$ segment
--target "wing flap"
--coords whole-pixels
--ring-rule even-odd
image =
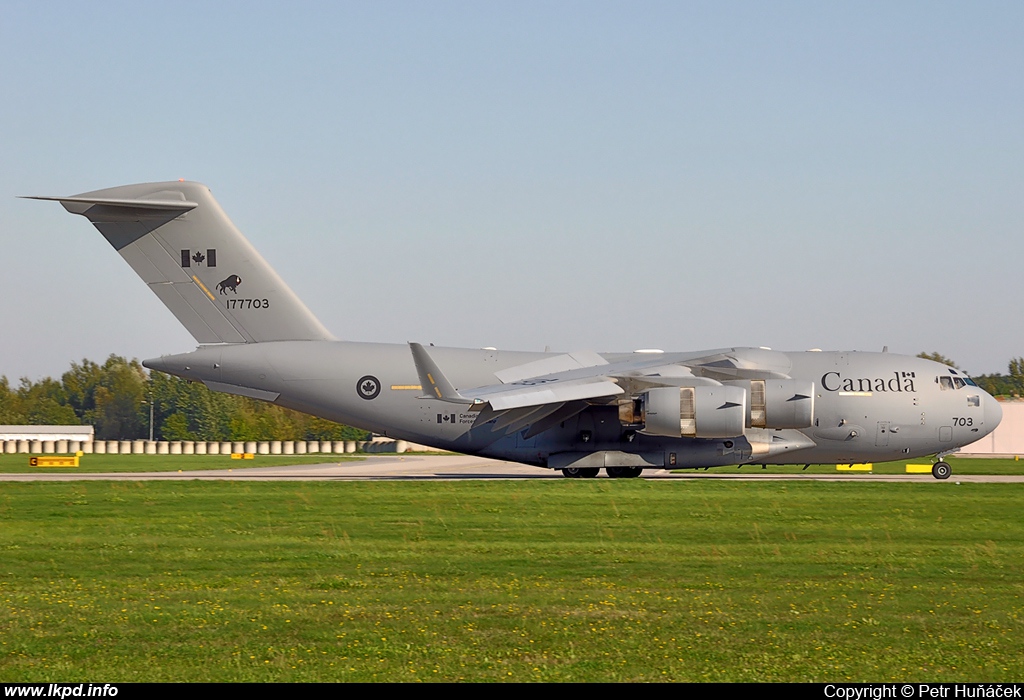
[[[527,386],[516,385],[512,388],[507,388],[504,384],[463,392],[463,395],[471,399],[489,402],[492,408],[499,411],[525,407],[619,395],[625,392],[615,381],[603,378],[561,382],[553,380],[549,383]]]

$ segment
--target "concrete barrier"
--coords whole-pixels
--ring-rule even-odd
[[[156,446],[157,448],[157,454],[164,455],[170,454],[170,444],[166,441],[159,441]]]
[[[136,440],[132,441],[131,452],[133,454],[145,454],[145,440]]]
[[[304,441],[295,441],[295,447],[294,454],[307,454],[307,443]]]
[[[220,455],[220,442],[208,442],[206,449],[206,454],[211,455]]]
[[[274,455],[278,455],[282,454],[282,441],[270,441],[270,454]]]
[[[282,454],[289,455],[295,454],[295,445],[294,441],[282,441]]]
[[[157,454],[157,442],[148,440],[144,444],[144,453],[147,455],[153,455]]]
[[[94,454],[94,442],[90,440],[91,441],[86,441],[81,444],[81,451],[85,454]]]
[[[307,453],[320,453],[320,445],[319,441],[307,441],[306,446]]]
[[[17,453],[26,454],[30,452],[30,443],[25,440],[17,440]]]
[[[265,455],[270,455],[270,446],[269,442],[265,441],[261,441],[257,443],[256,454]]]
[[[93,441],[92,445],[94,454],[106,454],[106,441],[99,440],[101,441]]]
[[[17,441],[8,440],[4,442],[4,454],[13,454],[17,452]]]
[[[178,455],[182,454],[182,445],[181,441],[172,441],[169,443],[170,455]]]
[[[244,443],[240,441],[236,441],[231,443],[231,453],[242,453],[245,451],[244,447],[245,447]]]
[[[82,451],[82,445],[81,441],[73,440],[69,440],[68,443],[67,452],[71,454],[77,454],[77,452]]]
[[[119,441],[118,450],[118,454],[131,454],[132,449],[132,445],[131,441],[126,440],[122,441]]]
[[[254,441],[247,441],[243,443],[244,448],[243,451],[244,453],[255,454],[257,451],[257,443]]]
[[[204,455],[208,454],[208,443],[205,441],[199,441],[195,443],[195,454],[200,455]]]
[[[232,453],[232,443],[228,442],[223,442],[223,440],[220,444],[220,455],[228,455]]]
[[[43,440],[42,443],[42,452],[45,454],[53,454],[55,450],[55,445],[54,441],[50,440]]]
[[[408,443],[403,440],[398,440],[394,442],[395,448],[395,452],[400,454],[405,453],[408,449]]]
[[[68,440],[59,440],[55,441],[55,453],[62,454],[68,454]]]
[[[182,454],[189,455],[195,455],[195,445],[194,441],[184,441],[182,444]]]
[[[344,446],[344,452],[348,454],[356,452],[356,445],[355,441],[345,441]]]

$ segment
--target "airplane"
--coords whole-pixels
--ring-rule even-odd
[[[143,361],[145,367],[204,384],[213,390],[262,400],[397,439],[457,452],[559,470],[568,478],[592,478],[603,468],[609,478],[630,478],[652,469],[687,469],[725,466],[877,462],[935,456],[932,476],[946,480],[952,471],[942,457],[993,432],[1002,417],[1000,405],[961,371],[930,360],[885,352],[782,352],[764,348],[738,347],[692,352],[528,352],[360,342],[335,339],[235,227],[204,184],[180,181],[127,185],[64,197],[28,197],[60,202],[67,211],[87,218],[194,337],[197,350]]]

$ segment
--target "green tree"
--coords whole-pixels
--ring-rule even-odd
[[[5,375],[0,378],[0,424],[11,425],[16,425],[27,424],[27,418],[21,410],[21,403],[17,394],[10,386],[9,381]]]
[[[917,357],[930,360],[944,364],[954,368],[959,369],[959,366],[951,359],[944,356],[937,352],[928,353],[920,352]]]
[[[67,397],[61,384],[51,378],[46,378],[34,383],[26,378],[22,378],[17,394],[26,423],[33,425],[80,425],[80,420],[67,402]]]

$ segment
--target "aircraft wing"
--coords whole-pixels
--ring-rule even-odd
[[[585,408],[589,401],[624,395],[635,395],[654,387],[687,387],[722,384],[719,380],[786,377],[788,367],[777,361],[775,355],[743,348],[698,355],[649,355],[638,358],[635,354],[610,362],[594,352],[579,352],[553,356],[495,372],[500,383],[464,389],[454,387],[423,346],[417,343],[409,343],[426,398],[474,406],[481,412],[477,424],[495,421],[491,429],[511,432],[529,427],[531,434],[537,434]]]
[[[457,390],[420,343],[409,343],[427,397],[457,403],[480,405],[486,403],[493,411],[498,411],[614,396],[656,386],[691,386],[720,384],[717,380],[695,375],[692,370],[668,358],[660,357],[630,358],[610,363],[596,353],[586,352],[558,355],[496,372],[495,376],[501,383]]]

